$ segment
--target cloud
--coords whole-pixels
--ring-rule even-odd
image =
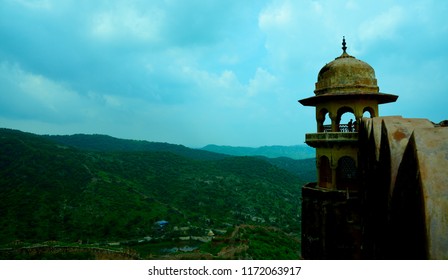
[[[96,118],[103,119],[107,116],[111,119],[118,118],[124,114],[133,114],[133,109],[138,110],[142,109],[142,101],[135,98],[129,98],[117,95],[90,91],[86,94],[81,94],[62,82],[58,82],[41,75],[25,71],[19,65],[2,62],[0,65],[0,114],[4,117],[9,117],[15,119],[32,119],[50,123],[65,124],[88,122],[95,122]]]
[[[0,65],[0,106],[3,117],[38,119],[57,123],[62,122],[73,121],[79,117],[79,114],[83,107],[83,103],[79,95],[74,91],[60,83],[51,80],[41,75],[23,71],[18,64],[13,65],[5,62]]]
[[[153,8],[141,11],[133,7],[123,6],[119,6],[114,9],[102,10],[95,13],[91,16],[91,32],[93,37],[100,40],[112,41],[121,40],[132,40],[143,41],[147,43],[157,43],[161,38],[162,34],[160,34],[161,25],[164,20],[164,16],[163,12],[155,8]]]
[[[276,86],[278,86],[278,79],[273,75],[264,69],[262,68],[257,68],[254,78],[250,80],[248,87],[248,96],[252,97],[256,97],[260,95],[267,94],[275,94],[276,90]]]
[[[265,30],[270,29],[281,29],[288,28],[292,21],[292,8],[290,2],[284,2],[277,5],[270,6],[261,12],[259,18],[259,24],[260,28]]]
[[[397,36],[397,32],[400,26],[405,20],[405,13],[403,8],[399,6],[394,6],[378,15],[373,18],[366,21],[361,24],[359,28],[359,37],[361,41],[374,41],[380,39],[392,39]]]
[[[33,9],[39,9],[48,10],[52,8],[52,4],[50,0],[17,0],[14,2],[16,2],[26,8]]]
[[[423,103],[421,92],[427,84],[431,92],[425,101],[435,119],[444,114],[440,102],[447,81],[444,63],[447,59],[448,25],[445,20],[448,4],[434,1],[397,1],[379,0],[374,2],[346,1],[271,0],[257,1],[203,1],[199,0],[133,1],[21,1],[0,1],[0,116],[11,123],[34,126],[62,133],[73,132],[107,133],[116,136],[197,145],[212,143],[242,145],[291,144],[302,143],[303,133],[315,130],[314,109],[299,106],[296,100],[313,95],[317,74],[321,67],[341,53],[341,38],[346,36],[350,53],[374,66],[381,90],[402,95],[399,100],[404,112],[413,112],[418,103]]]

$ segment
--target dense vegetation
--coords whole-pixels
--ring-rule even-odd
[[[135,141],[135,146],[129,144],[131,140],[123,140],[101,136],[77,136],[78,146],[64,142],[65,137],[47,137],[6,129],[0,129],[0,246],[9,247],[53,241],[69,244],[97,244],[102,247],[112,243],[126,244],[145,258],[150,256],[144,251],[145,245],[153,257],[161,252],[153,249],[165,242],[172,242],[183,236],[205,236],[211,231],[223,236],[233,231],[237,225],[248,224],[277,229],[265,231],[269,238],[261,242],[275,242],[276,237],[289,233],[299,237],[300,231],[300,187],[303,182],[296,176],[261,159],[253,157],[231,157],[191,149],[178,145],[155,143],[150,150],[148,142]],[[162,227],[155,222],[165,219],[169,223]],[[278,258],[277,254],[266,254],[267,258]],[[90,148],[79,149],[87,143],[92,143]],[[125,147],[116,150],[117,143]],[[252,253],[252,257],[258,257],[257,253]],[[94,144],[95,139],[102,145]]]
[[[151,152],[158,151],[171,152],[178,155],[190,158],[207,160],[220,159],[227,156],[226,155],[207,151],[188,148],[182,145],[178,145],[158,142],[152,142],[140,140],[136,140],[120,139],[105,135],[95,134],[97,135],[76,134],[71,136],[63,135],[50,135],[44,136],[48,139],[65,145],[91,151],[101,151],[106,152],[115,151],[136,152],[147,151]]]
[[[216,160],[231,156],[255,156],[298,176],[302,180],[308,182],[314,182],[316,179],[315,158],[315,150],[305,145],[287,146],[265,146],[257,148],[208,145],[201,149],[192,149],[184,146],[165,143],[119,139],[105,135],[94,135],[76,134],[68,136],[45,136],[49,139],[65,145],[91,151],[159,151],[170,152],[175,154],[193,159],[204,160]]]

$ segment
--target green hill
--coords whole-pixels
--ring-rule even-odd
[[[101,145],[94,143],[96,138],[79,137],[81,144],[76,145],[48,136],[41,136],[8,129],[0,129],[0,212],[2,216],[0,223],[0,258],[14,258],[14,253],[30,245],[39,246],[49,241],[71,246],[102,246],[108,248],[115,245],[120,250],[131,250],[136,258],[158,258],[173,253],[167,253],[166,248],[188,246],[202,251],[200,244],[212,232],[217,236],[224,236],[238,225],[246,224],[279,229],[272,231],[274,236],[287,234],[300,235],[300,188],[303,183],[295,176],[261,159],[250,157],[230,157],[191,149],[181,146],[165,144],[159,149],[147,147],[151,145],[139,141],[112,139],[107,136],[95,136]],[[105,145],[110,140],[125,148],[118,149]],[[181,152],[166,151],[174,146]],[[167,221],[166,225],[160,226],[157,222],[162,220]]]
[[[285,157],[272,158],[268,158],[264,157],[263,159],[267,160],[270,163],[295,175],[303,181],[308,182],[316,182],[317,179],[317,175],[315,158],[310,158],[298,160]]]
[[[120,139],[105,135],[93,134],[95,135],[79,134],[73,135],[47,135],[44,137],[61,144],[85,150],[94,151],[101,151],[105,152],[116,151],[124,151],[128,152],[137,151],[147,151],[152,152],[156,151],[163,152],[171,152],[183,156],[195,159],[210,160],[220,159],[226,157],[226,155],[208,151],[188,148],[182,145],[157,142],[152,142],[141,140],[136,140]]]
[[[210,145],[205,146],[201,150],[224,154],[236,156],[263,156],[269,158],[287,157],[293,159],[299,160],[304,159],[315,158],[315,150],[307,145],[281,146],[264,146],[255,148],[251,147],[238,147],[228,146]]]
[[[134,151],[156,151],[171,152],[175,154],[193,159],[204,160],[213,160],[222,159],[231,156],[254,156],[267,161],[272,164],[293,174],[305,182],[311,182],[316,181],[316,173],[314,156],[314,149],[303,145],[291,146],[267,146],[256,148],[236,147],[209,145],[201,149],[193,149],[180,145],[166,143],[120,139],[105,135],[96,135],[76,134],[68,136],[45,136],[50,140],[55,141],[61,144],[85,150],[94,151],[125,151],[129,152]]]

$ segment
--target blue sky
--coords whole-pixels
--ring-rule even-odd
[[[318,72],[323,66],[341,54],[341,38],[346,36],[348,53],[370,64],[375,69],[380,91],[399,95],[398,102],[381,106],[379,114],[423,118],[437,122],[448,118],[446,111],[448,90],[448,1],[327,1],[275,0],[269,1],[203,0],[127,1],[0,0],[0,126],[41,134],[100,133],[122,138],[176,143],[196,147],[212,144],[241,146],[292,145],[304,143],[304,133],[316,131],[314,108],[301,106],[296,100],[312,96]]]

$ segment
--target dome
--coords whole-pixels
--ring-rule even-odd
[[[319,104],[334,102],[352,102],[365,101],[369,100],[378,104],[383,104],[397,101],[398,96],[392,94],[380,93],[376,78],[374,69],[368,64],[346,53],[346,47],[345,38],[343,38],[342,48],[343,54],[324,66],[319,72],[314,92],[315,96],[310,97],[299,100],[300,103],[305,106],[320,106]]]
[[[374,69],[368,64],[346,53],[345,40],[343,42],[343,54],[324,66],[319,72],[315,90],[315,95],[340,94],[346,94],[379,93],[379,89],[375,75]]]

